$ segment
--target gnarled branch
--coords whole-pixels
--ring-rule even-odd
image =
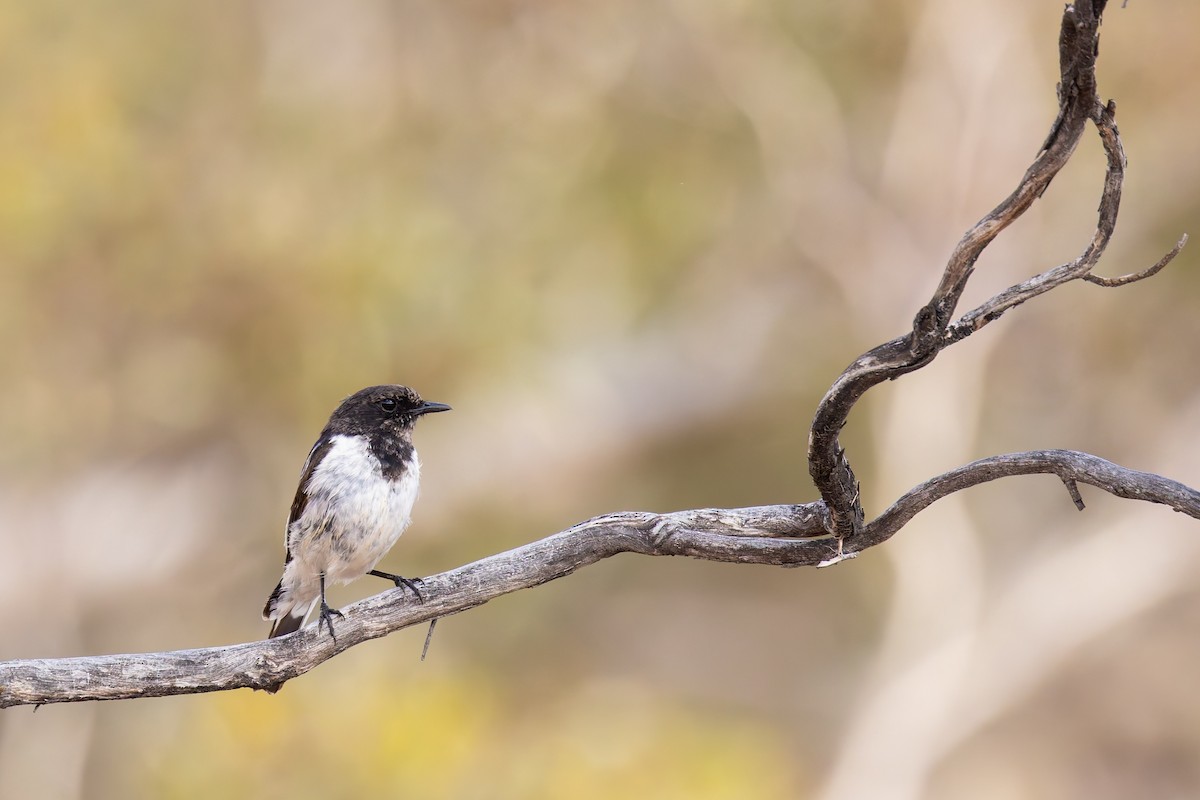
[[[651,556],[685,556],[713,561],[811,567],[837,557],[837,541],[827,535],[823,502],[736,509],[704,509],[663,514],[628,512],[603,515],[538,541],[426,579],[423,604],[397,588],[344,607],[334,640],[315,625],[278,639],[229,646],[156,653],[0,662],[0,708],[17,705],[162,696],[248,688],[272,690],[353,646],[432,619],[465,611],[508,593],[540,585],[619,553],[635,553]],[[1160,503],[1200,520],[1200,492],[1161,476],[1130,470],[1086,453],[1055,450],[1011,454],[980,460],[934,478],[908,492],[862,532],[863,547],[884,542],[923,509],[948,494],[1001,477],[1044,473],[1099,488],[1118,496]]]
[[[951,493],[1006,476],[1056,474],[1079,509],[1084,507],[1078,484],[1088,484],[1119,497],[1159,503],[1200,520],[1200,492],[1158,475],[1131,470],[1085,453],[1060,450],[1035,451],[984,458],[935,477],[910,490],[876,518],[867,523],[856,478],[838,437],[854,405],[872,387],[928,365],[942,349],[962,340],[1016,306],[1076,278],[1111,288],[1153,276],[1180,252],[1186,236],[1152,268],[1113,279],[1092,275],[1115,228],[1126,162],[1111,102],[1102,104],[1096,89],[1095,68],[1103,0],[1079,0],[1064,11],[1060,39],[1059,112],[1041,149],[1014,192],[966,233],[951,255],[930,301],[917,312],[910,332],[860,355],[835,381],[818,406],[810,431],[809,468],[822,499],[813,503],[738,509],[704,509],[663,514],[624,512],[598,517],[536,542],[426,579],[423,604],[394,589],[345,607],[335,640],[314,625],[279,639],[223,647],[158,653],[0,662],[0,706],[159,696],[248,688],[273,690],[350,647],[416,624],[476,607],[504,594],[542,584],[619,553],[789,566],[819,566],[836,562],[887,540],[923,509]],[[1089,122],[1098,130],[1108,162],[1095,233],[1077,259],[1036,274],[954,319],[958,302],[983,250],[1040,197],[1074,152]]]
[[[969,336],[1010,309],[1071,280],[1085,278],[1104,286],[1120,286],[1158,272],[1181,250],[1187,236],[1153,268],[1126,279],[1094,278],[1091,273],[1106,249],[1116,224],[1126,160],[1116,123],[1114,102],[1102,103],[1096,87],[1095,66],[1099,50],[1099,31],[1105,0],[1083,0],[1065,7],[1059,41],[1061,80],[1058,87],[1059,112],[1039,153],[1013,192],[966,233],[952,253],[930,301],[917,312],[911,332],[868,351],[847,367],[819,403],[810,432],[809,471],[830,512],[831,532],[840,539],[850,539],[862,531],[865,517],[854,472],[838,439],[855,403],[871,388],[929,364],[941,350]],[[1002,292],[953,322],[953,314],[981,253],[1005,229],[1026,212],[1044,192],[1074,152],[1089,122],[1097,128],[1108,161],[1095,234],[1078,258],[1045,271]]]

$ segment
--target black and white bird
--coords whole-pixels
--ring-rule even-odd
[[[344,400],[333,413],[307,458],[285,530],[286,553],[282,578],[264,606],[263,618],[272,622],[271,638],[297,631],[313,608],[320,603],[319,624],[325,624],[333,637],[333,617],[342,615],[326,603],[325,586],[346,583],[367,574],[392,580],[397,587],[406,586],[420,599],[419,581],[379,571],[374,568],[408,526],[419,486],[420,463],[411,438],[415,423],[424,414],[449,410],[448,404],[423,401],[416,391],[400,385],[383,385],[364,388]]]

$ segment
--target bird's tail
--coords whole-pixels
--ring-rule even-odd
[[[273,622],[268,638],[274,638],[288,634],[300,629],[309,613],[315,605],[318,597],[308,602],[295,603],[284,597],[282,580],[274,589],[263,610],[263,618]]]

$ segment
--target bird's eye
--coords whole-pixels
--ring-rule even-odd
[[[397,401],[391,398],[387,398],[380,401],[379,405],[382,410],[387,413],[392,413],[397,409],[398,405]]]

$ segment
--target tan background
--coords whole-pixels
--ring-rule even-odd
[[[804,455],[807,422],[828,382],[860,351],[904,331],[962,230],[1011,190],[1053,119],[1059,2],[959,0],[815,3],[610,0],[603,2],[4,2],[0,6],[0,658],[156,650],[246,641],[266,634],[258,613],[282,563],[282,524],[305,453],[336,401],[365,384],[400,381],[456,408],[420,425],[426,483],[413,527],[381,567],[427,575],[540,537],[601,512],[813,500]],[[821,573],[624,556],[444,622],[423,665],[418,629],[355,649],[271,696],[249,692],[0,713],[0,797],[823,798],[1179,797],[1200,794],[1200,522],[1086,490],[1082,515],[1053,478],[1024,478],[976,489],[925,512],[889,545]],[[1194,245],[1159,278],[1118,291],[1076,284],[1039,299],[860,404],[845,434],[871,513],[923,478],[981,455],[1037,447],[1074,447],[1200,485],[1199,252]],[[1149,265],[1198,219],[1196,3],[1134,1],[1105,20],[1101,90],[1116,99],[1131,166],[1108,275]],[[1103,169],[1098,144],[1090,138],[1044,199],[983,258],[966,303],[1075,255],[1089,238]],[[333,595],[339,604],[385,587],[363,581]]]

